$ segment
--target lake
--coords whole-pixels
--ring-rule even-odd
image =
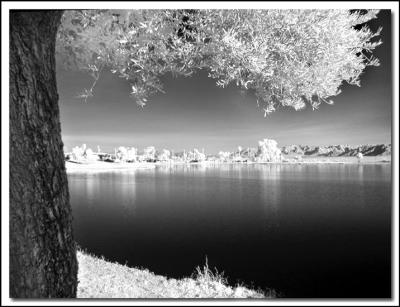
[[[258,289],[274,288],[282,298],[382,298],[391,296],[391,165],[365,165],[323,164],[303,165],[266,164],[262,165],[236,165],[206,166],[199,165],[159,166],[154,169],[79,173],[68,174],[71,202],[73,209],[75,238],[81,248],[94,255],[102,255],[107,259],[131,266],[146,268],[155,273],[174,278],[190,277],[197,266],[205,264],[207,257],[209,266],[224,272],[230,284],[240,283]]]

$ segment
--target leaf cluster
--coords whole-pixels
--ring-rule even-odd
[[[376,39],[381,29],[374,33],[364,24],[377,16],[378,10],[358,11],[336,10],[71,10],[64,14],[57,41],[58,58],[66,67],[87,70],[94,79],[93,86],[80,96],[85,99],[93,95],[93,89],[104,67],[131,83],[131,95],[140,106],[145,106],[150,95],[164,91],[159,77],[167,73],[184,76],[189,76],[200,69],[207,69],[210,77],[216,79],[217,86],[225,87],[233,83],[245,90],[253,91],[257,98],[257,104],[262,107],[266,115],[281,107],[292,107],[297,110],[304,108],[308,102],[315,109],[322,103],[333,104],[332,97],[338,95],[343,82],[360,86],[360,76],[367,66],[376,66],[380,64],[371,52],[383,42]]]

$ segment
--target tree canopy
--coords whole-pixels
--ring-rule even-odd
[[[189,76],[199,69],[207,69],[210,77],[216,79],[217,86],[224,87],[233,82],[244,90],[254,91],[258,104],[268,114],[276,110],[279,106],[292,107],[297,110],[303,109],[308,102],[315,109],[322,103],[333,104],[332,97],[338,95],[343,82],[360,86],[360,76],[367,66],[379,66],[379,61],[371,55],[373,50],[383,42],[376,39],[382,29],[372,32],[365,23],[376,17],[378,10],[359,11],[337,10],[71,10],[64,13],[57,40],[58,57],[66,67],[87,70],[94,79],[93,85],[79,96],[85,100],[92,96],[94,88],[102,70],[108,69],[131,83],[131,95],[140,106],[144,106],[152,94],[164,91],[159,77],[167,72],[176,75]]]

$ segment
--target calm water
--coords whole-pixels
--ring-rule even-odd
[[[74,216],[75,238],[80,246],[90,252],[131,266],[147,268],[155,273],[177,278],[192,275],[196,266],[204,264],[207,256],[209,265],[223,271],[233,286],[237,281],[256,288],[274,288],[284,297],[296,298],[373,297],[391,297],[391,166],[386,165],[226,165],[221,167],[205,166],[190,166],[160,167],[150,170],[137,170],[79,174],[69,174],[69,184]]]

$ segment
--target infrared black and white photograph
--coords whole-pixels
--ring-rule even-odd
[[[184,2],[6,2],[2,6],[2,305],[79,303],[96,304],[106,299],[109,304],[169,304],[182,301],[192,304],[309,304],[376,303],[386,305],[398,305],[398,2],[326,2],[306,3]]]

